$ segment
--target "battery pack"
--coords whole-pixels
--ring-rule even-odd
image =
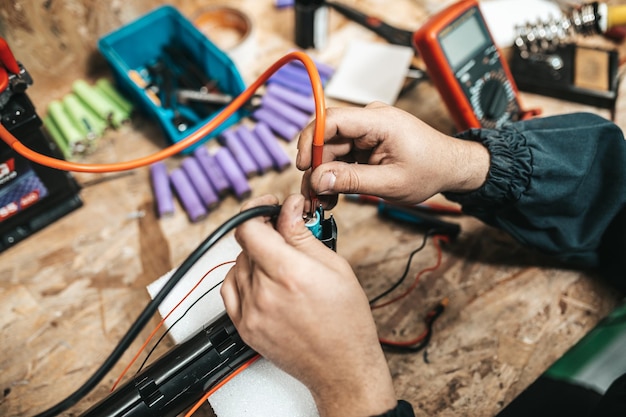
[[[5,250],[72,211],[83,205],[79,195],[79,186],[70,173],[46,167],[30,161],[17,153],[5,143],[0,141],[0,252]],[[6,104],[0,111],[2,125],[27,147],[35,151],[48,156],[63,159],[62,154],[56,145],[42,130],[42,123],[29,97],[24,93],[17,93],[12,95]]]

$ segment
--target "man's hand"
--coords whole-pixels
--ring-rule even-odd
[[[305,172],[302,184],[302,194],[309,197],[311,189],[318,195],[323,206],[329,209],[335,205],[338,193],[358,193],[374,195],[402,204],[416,204],[442,191],[463,192],[478,189],[486,179],[490,162],[488,152],[481,144],[454,138],[437,131],[412,115],[397,108],[380,103],[373,103],[363,108],[331,108],[327,109],[324,137],[323,164],[314,171],[310,173],[314,122],[307,126],[301,133],[298,144],[297,167]]]
[[[252,219],[237,228],[235,236],[243,250],[224,281],[221,292],[228,313],[244,341],[259,353],[302,382],[311,390],[321,416],[368,416],[382,413],[396,406],[396,399],[388,367],[377,337],[377,333],[366,296],[347,261],[321,243],[303,224],[304,198],[300,195],[292,195],[285,200],[275,226],[268,217]],[[276,204],[277,200],[269,195],[247,203],[244,208],[264,204]]]

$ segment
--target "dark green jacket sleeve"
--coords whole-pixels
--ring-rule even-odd
[[[475,129],[461,133],[458,137],[481,142],[488,148],[491,156],[491,167],[486,183],[475,192],[464,194],[447,193],[446,197],[462,204],[463,210],[489,224],[505,230],[523,244],[537,248],[568,262],[582,266],[599,267],[622,288],[626,288],[626,142],[620,129],[613,123],[599,116],[586,113],[578,113],[534,119],[513,123],[499,130]]]

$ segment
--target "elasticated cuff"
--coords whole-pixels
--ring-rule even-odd
[[[492,207],[505,206],[518,201],[528,186],[532,172],[532,156],[523,134],[511,129],[504,129],[500,130],[480,129],[472,129],[458,135],[459,138],[482,143],[488,150],[490,154],[490,167],[487,179],[483,186],[473,192],[465,193],[444,193],[446,198],[459,203],[467,210],[478,207]]]

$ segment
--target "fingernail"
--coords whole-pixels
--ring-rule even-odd
[[[319,184],[318,194],[327,194],[333,191],[334,186],[336,181],[336,175],[332,172],[325,172],[322,176],[318,184]]]

